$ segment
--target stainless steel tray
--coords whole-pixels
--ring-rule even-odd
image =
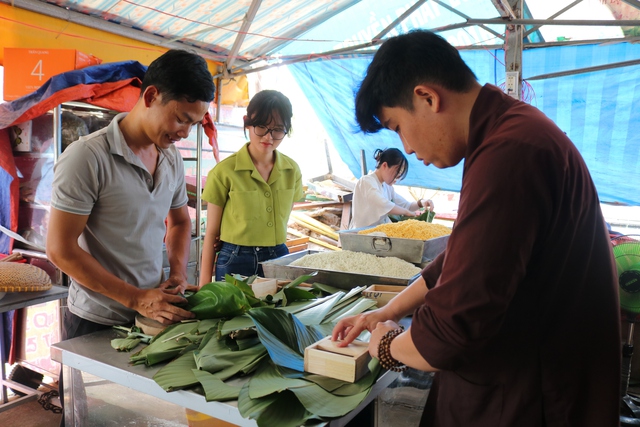
[[[364,227],[355,229],[340,231],[339,236],[342,249],[358,252],[363,252],[379,256],[396,257],[417,264],[422,264],[432,260],[445,249],[450,235],[438,237],[424,241],[423,240],[400,238],[378,236],[374,236],[366,234],[358,234],[359,231],[368,229],[373,227]]]
[[[343,289],[349,289],[359,286],[369,286],[373,284],[381,284],[406,286],[418,278],[419,274],[409,279],[405,279],[352,273],[328,270],[322,270],[304,267],[290,266],[290,263],[306,255],[320,252],[321,251],[307,250],[294,253],[278,258],[260,263],[262,266],[265,277],[272,278],[293,280],[302,275],[317,272],[317,275],[313,278],[313,282],[321,283]]]

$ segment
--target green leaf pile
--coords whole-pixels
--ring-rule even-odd
[[[376,302],[361,296],[362,287],[346,291],[315,283],[312,288],[301,288],[300,284],[313,278],[314,274],[299,277],[272,296],[256,298],[250,287],[253,277],[246,279],[227,275],[224,282],[211,282],[192,295],[187,295],[188,307],[199,320],[171,325],[152,339],[148,346],[131,356],[131,363],[151,365],[165,363],[153,378],[165,391],[188,389],[205,395],[207,401],[238,400],[238,407],[242,416],[255,420],[259,426],[299,426],[308,422],[323,422],[350,412],[367,396],[379,373],[378,364],[370,364],[371,371],[356,383],[350,383],[304,372],[304,348],[330,334],[333,327],[340,318],[369,310]],[[232,385],[225,382],[233,379]],[[129,339],[141,338],[133,335]]]

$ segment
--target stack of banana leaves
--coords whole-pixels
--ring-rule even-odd
[[[368,374],[354,384],[304,372],[304,348],[330,334],[336,322],[342,317],[360,313],[375,307],[375,301],[361,296],[362,286],[345,291],[315,282],[311,288],[298,286],[311,280],[314,274],[299,277],[272,296],[257,299],[250,287],[253,277],[242,281],[240,277],[227,275],[224,282],[209,283],[193,294],[186,296],[189,308],[196,316],[196,321],[173,324],[151,339],[150,344],[131,356],[131,363],[151,365],[169,361],[152,378],[166,391],[189,389],[204,395],[207,401],[237,400],[240,413],[243,417],[256,420],[258,426],[296,426],[319,423],[349,413],[365,399],[380,372],[377,360],[372,358]],[[367,331],[360,339],[368,340]]]

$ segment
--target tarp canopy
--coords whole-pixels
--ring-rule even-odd
[[[640,65],[622,67],[529,81],[524,92],[531,104],[538,107],[570,137],[583,155],[595,182],[602,201],[615,201],[640,205],[640,77]],[[354,93],[363,77],[370,59],[354,59],[310,62],[291,65],[290,69],[309,98],[317,114],[342,158],[356,177],[361,176],[361,150],[365,150],[365,159],[371,163],[376,148],[396,147],[402,150],[401,142],[395,133],[384,130],[371,136],[359,132],[354,117]],[[523,61],[523,75],[527,77],[593,67],[614,62],[621,62],[640,57],[640,45],[627,43],[611,45],[593,45],[554,47],[525,51]],[[407,176],[400,184],[459,191],[461,182],[462,164],[450,169],[438,169],[433,166],[425,167],[413,156],[409,156],[410,168]],[[504,80],[504,68],[499,66],[499,59],[505,54],[498,50],[461,51],[463,58],[476,74],[480,82],[500,85]]]
[[[176,1],[164,0],[0,0],[4,3],[167,48],[191,48],[208,59],[222,63],[217,76],[224,80],[278,65],[288,65],[308,97],[330,136],[333,144],[356,177],[360,176],[360,150],[364,148],[368,161],[376,147],[400,146],[397,138],[384,132],[369,136],[358,133],[353,120],[353,94],[373,53],[386,38],[417,28],[429,29],[439,33],[459,49],[482,83],[505,84],[505,67],[513,65],[522,70],[524,100],[538,107],[561,127],[577,145],[588,164],[602,200],[640,205],[640,193],[635,183],[640,182],[639,143],[640,122],[634,108],[639,98],[640,52],[635,44],[639,37],[640,0],[326,0],[321,1],[293,0]],[[459,191],[461,175],[460,166],[447,170],[416,166],[414,158],[406,184]]]

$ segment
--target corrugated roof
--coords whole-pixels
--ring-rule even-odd
[[[68,16],[69,20],[131,37],[144,34],[159,36],[164,47],[191,47],[207,58],[227,64],[223,68],[230,74],[244,73],[255,67],[319,58],[371,53],[384,38],[416,28],[425,28],[438,31],[453,44],[462,48],[504,45],[506,24],[519,21],[510,20],[510,3],[523,8],[522,18],[531,23],[526,26],[525,47],[543,43],[571,44],[587,39],[613,40],[625,38],[634,39],[640,32],[633,22],[640,17],[640,1],[636,0],[529,0],[525,2],[501,0],[387,0],[235,0],[231,1],[189,0],[0,0],[1,1],[49,15]],[[551,25],[560,20],[580,20],[579,25]],[[616,19],[626,26],[612,24]]]

